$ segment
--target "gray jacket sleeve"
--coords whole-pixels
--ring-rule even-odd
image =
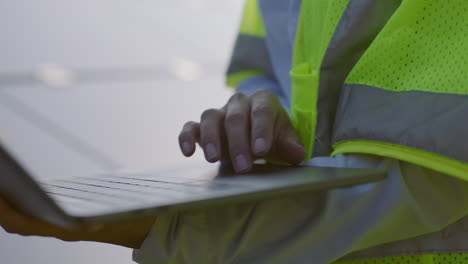
[[[329,263],[351,253],[385,243],[409,238],[437,231],[458,220],[467,213],[468,203],[468,184],[454,178],[413,165],[395,160],[361,155],[340,155],[335,158],[321,157],[313,159],[307,164],[317,166],[383,168],[388,170],[388,178],[381,182],[331,190],[326,192],[297,194],[255,202],[220,206],[159,216],[151,232],[140,249],[134,251],[134,260],[141,264],[160,263],[289,263],[309,263],[320,264]]]
[[[259,75],[259,76],[250,77],[242,82],[236,87],[236,91],[242,93],[246,95],[251,95],[256,91],[260,89],[265,89],[270,91],[276,95],[280,101],[281,105],[287,110],[289,109],[290,105],[289,99],[284,93],[279,84],[276,80],[271,79],[270,77],[264,76]]]

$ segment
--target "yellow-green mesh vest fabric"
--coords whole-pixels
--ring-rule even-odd
[[[448,254],[427,254],[423,255],[403,256],[399,256],[382,258],[362,260],[338,261],[333,264],[464,264],[468,263],[468,254],[462,253],[450,253]]]
[[[271,75],[271,67],[265,40],[265,30],[259,7],[258,0],[246,0],[243,11],[243,13],[238,36],[234,49],[226,77],[226,84],[233,88],[243,81],[251,77],[261,75]]]
[[[443,96],[468,94],[468,0],[405,0],[387,24],[361,58],[347,78],[345,87],[350,89],[354,86],[363,85],[400,93],[400,97],[417,91]],[[401,159],[464,179],[468,181],[468,163],[464,160],[453,158],[437,152],[436,146],[430,150],[422,150],[395,138],[382,142],[363,137],[350,138],[336,142],[334,154],[356,152],[376,154]],[[448,134],[432,135],[428,131],[427,136],[435,137],[432,141],[442,141],[438,144],[450,143],[455,146],[444,153],[456,152],[457,145],[461,149],[465,141],[464,130],[460,129],[458,135],[456,131],[464,122],[463,116],[460,121],[460,126],[451,128],[447,127],[447,133],[451,132],[452,137],[446,138]],[[441,115],[451,115],[458,109],[451,110],[433,117],[441,119]],[[424,122],[421,117],[415,124]],[[416,141],[420,138],[416,136],[412,140]],[[427,105],[428,110],[433,106]]]
[[[468,0],[408,0],[403,2],[401,6],[364,54],[347,79],[346,83],[364,84],[395,91],[419,90],[440,93],[453,93],[468,94]]]
[[[260,13],[259,6],[257,0],[247,0],[245,2],[239,33],[249,35],[261,37],[265,37],[265,31],[263,22]]]
[[[302,2],[301,12],[296,36],[296,40],[293,63],[293,67],[290,73],[292,84],[292,88],[290,116],[292,123],[299,135],[307,153],[305,160],[311,159],[314,141],[315,128],[317,121],[317,114],[316,107],[319,82],[320,65],[336,26],[349,0],[338,0],[334,1],[322,0],[308,0]]]
[[[363,56],[347,79],[346,83],[361,84],[397,91],[406,90],[416,90],[445,93],[467,94],[467,49],[467,1],[454,1],[406,0],[400,7]],[[303,1],[298,29],[293,67],[291,71],[292,85],[292,98],[291,119],[307,150],[307,159],[311,156],[313,147],[317,114],[316,110],[317,94],[320,77],[319,67],[337,23],[348,1]],[[352,141],[366,143],[353,145],[348,142],[336,142],[334,154],[360,152],[393,157],[426,166],[435,164],[440,171],[464,178],[462,174],[468,175],[468,171],[464,168],[465,164],[455,160],[416,149],[399,146],[405,150],[393,152],[385,150],[391,145],[384,142],[377,142],[385,146],[367,146],[368,140],[358,139]],[[342,264],[392,263],[399,264],[468,263],[468,254],[455,254],[429,254],[409,256],[403,256],[335,262]],[[449,170],[453,166],[458,167],[456,172]]]

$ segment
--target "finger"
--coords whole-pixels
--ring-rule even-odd
[[[6,232],[11,233],[16,233],[12,224],[13,223],[15,223],[14,214],[13,216],[12,211],[10,208],[6,203],[6,202],[1,199],[0,200],[0,224]]]
[[[283,128],[282,133],[278,136],[277,147],[277,153],[280,159],[293,164],[297,164],[303,161],[306,157],[306,153],[304,148],[300,141],[299,137],[288,120],[283,122]]]
[[[24,236],[38,236],[55,237],[64,240],[64,239],[71,240],[70,232],[62,228],[45,222],[30,216],[24,215],[19,213],[5,201],[0,198],[0,224],[8,233],[21,235]]]
[[[204,111],[201,117],[200,128],[200,144],[204,150],[205,158],[209,162],[218,162],[221,158],[222,146],[221,142],[221,138],[223,133],[223,126],[225,113],[221,110],[215,109],[211,109]]]
[[[184,126],[178,138],[180,148],[183,154],[187,157],[188,157],[192,156],[195,151],[196,147],[196,142],[200,141],[199,140],[200,134],[200,124],[192,121],[191,122],[187,122]]]
[[[4,200],[0,199],[0,225],[4,228],[6,232],[14,234],[26,235],[30,235],[28,226],[29,226],[27,217],[23,216],[18,213]]]
[[[248,98],[242,94],[234,94],[229,101],[226,107],[226,114],[224,124],[225,132],[228,144],[230,157],[236,172],[240,173],[249,171],[252,166],[252,159],[250,151],[250,139],[249,132],[250,130],[249,119],[250,108]]]
[[[265,90],[261,90],[251,95],[251,111],[250,115],[251,123],[251,140],[252,152],[257,156],[261,157],[266,155],[271,149],[272,145],[276,115],[275,98],[269,91]]]

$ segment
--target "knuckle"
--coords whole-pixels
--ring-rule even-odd
[[[217,122],[216,123],[210,122],[205,122],[201,124],[200,131],[200,138],[202,139],[207,138],[211,138],[218,134],[219,134],[220,126],[222,126],[222,122],[221,124]]]
[[[198,123],[191,121],[189,122],[188,122],[183,126],[182,130],[179,135],[179,140],[185,138],[190,137],[196,131],[194,131]]]
[[[226,116],[225,123],[226,126],[235,125],[241,124],[241,123],[245,122],[246,119],[245,114],[244,114],[240,112],[234,112],[232,113],[231,113]]]
[[[220,111],[217,109],[208,109],[204,111],[201,116],[201,120],[206,120],[215,118],[220,116]]]
[[[201,146],[205,146],[207,143],[211,142],[215,142],[217,141],[217,137],[215,133],[212,130],[208,129],[201,134],[200,141]]]
[[[213,142],[214,141],[212,137],[205,137],[200,140],[200,144],[201,148],[205,149],[208,144]]]
[[[186,122],[185,126],[190,127],[192,127],[196,125],[197,123],[193,121],[190,121]]]
[[[252,95],[252,101],[255,102],[262,102],[266,104],[274,105],[279,104],[279,100],[277,96],[272,92],[266,89],[261,89],[257,91]]]
[[[274,115],[274,111],[272,107],[267,105],[258,105],[253,108],[251,113],[252,115],[252,117],[259,117],[272,116]]]
[[[203,147],[207,144],[211,142],[211,143],[215,143],[219,141],[219,137],[220,133],[218,126],[220,125],[216,124],[210,123],[203,124],[203,122],[201,126],[200,137],[200,143]]]
[[[272,92],[266,89],[263,88],[258,90],[253,94],[253,96],[258,97],[270,97],[274,94]]]
[[[231,158],[233,158],[238,154],[249,154],[248,148],[249,149],[248,145],[249,143],[247,138],[239,137],[235,135],[231,135],[228,139],[228,141],[227,150]]]
[[[187,122],[184,124],[182,132],[186,132],[191,130],[195,127],[197,123],[192,121],[188,121],[190,122]]]
[[[230,97],[229,102],[230,103],[237,101],[241,101],[246,99],[246,95],[242,94],[244,93],[236,93]]]
[[[266,126],[257,125],[252,128],[252,135],[255,136],[265,136],[269,134],[268,132],[269,132],[267,128],[266,127]]]
[[[181,143],[186,140],[187,140],[188,137],[186,132],[181,132],[178,137],[178,141]]]

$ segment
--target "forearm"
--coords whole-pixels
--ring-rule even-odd
[[[125,222],[119,222],[103,225],[102,227],[80,233],[71,232],[62,239],[66,241],[91,241],[112,244],[135,249],[140,247],[142,243],[147,236],[156,220],[156,217],[152,216]]]

